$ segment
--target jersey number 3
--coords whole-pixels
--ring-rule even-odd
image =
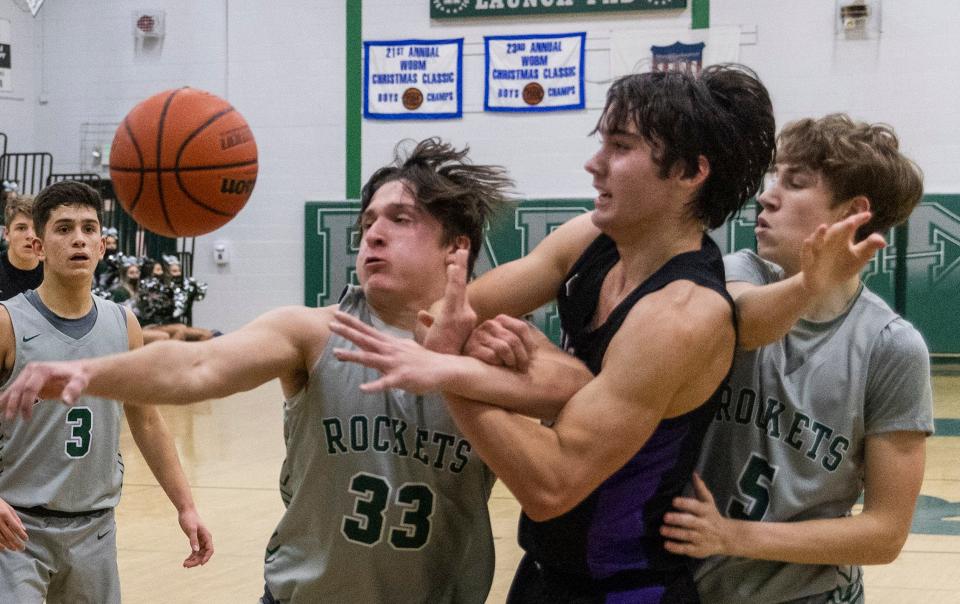
[[[65,451],[68,457],[73,458],[81,458],[86,456],[90,449],[92,420],[92,413],[89,407],[73,407],[68,412],[66,418],[67,425],[70,426],[70,436],[65,442]]]
[[[765,458],[753,453],[741,474],[738,485],[742,498],[738,497],[732,498],[727,509],[727,515],[732,518],[756,521],[761,520],[766,512],[770,502],[770,492],[777,469],[769,464]]]
[[[354,513],[343,517],[341,532],[348,540],[367,546],[373,546],[380,542],[383,534],[384,516],[390,497],[392,488],[384,477],[359,472],[351,478],[349,492],[356,495]],[[403,510],[400,525],[389,528],[389,541],[392,547],[399,549],[417,550],[428,544],[435,497],[428,485],[420,483],[405,483],[396,490],[395,504]]]

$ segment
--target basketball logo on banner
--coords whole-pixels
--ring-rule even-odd
[[[458,118],[462,116],[462,52],[463,38],[446,40],[405,40],[364,42],[365,52],[365,94],[363,102],[363,117],[377,119],[431,119]]]
[[[551,35],[485,36],[486,58],[486,84],[484,107],[485,111],[509,111],[513,112],[582,109],[585,105],[583,64],[584,66],[585,32]]]
[[[699,75],[703,65],[703,52],[706,45],[702,42],[691,44],[685,44],[678,41],[668,46],[650,46],[653,54],[653,71],[667,72],[672,71],[680,71]]]

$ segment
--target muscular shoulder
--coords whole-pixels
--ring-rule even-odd
[[[326,340],[329,333],[329,324],[333,317],[336,310],[335,306],[312,308],[301,306],[285,306],[266,312],[252,323],[275,330],[296,340],[322,338]]]
[[[326,345],[330,335],[329,325],[337,308],[336,306],[313,308],[301,306],[285,306],[267,312],[255,321],[260,326],[271,330],[290,341],[303,351],[308,359],[316,359]]]
[[[688,281],[676,281],[656,292],[646,296],[633,307],[608,348],[602,371],[626,395],[639,401],[649,401],[651,392],[658,393],[656,397],[663,405],[663,417],[675,417],[697,407],[711,395],[727,374],[732,361],[735,339],[730,305],[719,293]]]

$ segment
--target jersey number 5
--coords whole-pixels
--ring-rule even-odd
[[[727,515],[732,518],[756,521],[761,520],[766,512],[770,502],[770,492],[777,469],[769,464],[765,458],[753,453],[741,474],[738,485],[743,498],[733,498],[728,505]]]
[[[71,429],[71,435],[65,442],[65,451],[68,457],[73,458],[81,458],[87,455],[90,448],[92,421],[92,411],[87,407],[73,407],[68,412],[66,418],[66,422]]]
[[[348,540],[368,546],[376,545],[382,538],[385,511],[390,499],[391,486],[384,477],[359,472],[351,478],[349,492],[357,496],[354,507],[354,513],[343,517],[341,532]],[[418,550],[428,543],[431,525],[430,520],[433,513],[434,495],[428,485],[420,483],[405,483],[396,490],[395,504],[403,510],[400,525],[389,529],[389,542],[393,548]]]

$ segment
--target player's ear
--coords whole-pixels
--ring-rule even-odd
[[[101,236],[99,240],[98,251],[98,261],[103,259],[105,255],[105,237]]]
[[[468,236],[464,235],[460,235],[455,238],[453,245],[453,251],[460,249],[470,250],[470,240]]]
[[[683,163],[678,161],[673,167],[673,173],[678,176],[681,181],[686,183],[692,188],[696,189],[701,187],[710,175],[711,169],[709,160],[703,155],[699,155],[697,159],[696,171],[692,174],[688,176],[683,173],[684,169]]]
[[[869,200],[870,199],[863,195],[857,195],[848,202],[848,206],[845,217],[871,210],[871,205]]]
[[[45,256],[43,248],[43,243],[40,237],[35,237],[31,242],[32,247],[35,254],[39,260],[43,261],[45,260]]]

